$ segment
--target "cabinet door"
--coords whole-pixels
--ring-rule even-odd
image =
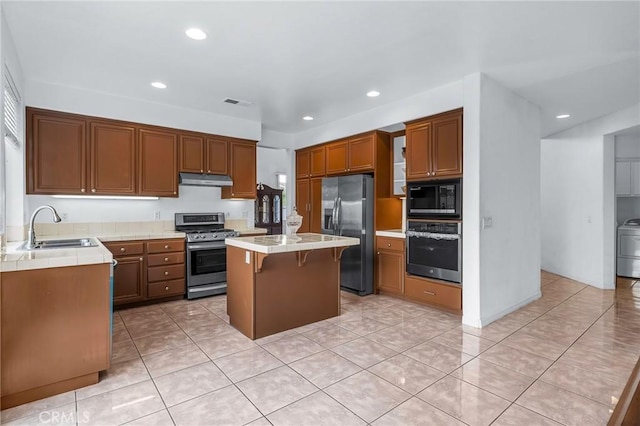
[[[631,195],[637,196],[640,195],[640,162],[635,161],[631,163]]]
[[[310,232],[310,212],[309,208],[310,204],[310,183],[309,179],[298,179],[296,182],[296,207],[297,213],[303,217],[301,226],[298,230],[299,233]]]
[[[203,137],[187,135],[180,135],[179,152],[179,172],[204,173],[204,139]]]
[[[230,174],[234,184],[230,187],[223,187],[221,193],[223,198],[236,198],[255,199],[257,195],[256,190],[256,147],[255,143],[249,142],[234,142],[230,142]]]
[[[348,166],[347,158],[348,154],[348,141],[339,141],[341,142],[336,142],[326,145],[326,171],[327,175],[342,174],[347,172]]]
[[[431,135],[431,122],[423,122],[407,125],[406,130],[406,180],[415,180],[424,179],[430,177],[431,163],[430,155]]]
[[[616,195],[631,195],[632,190],[631,185],[632,176],[631,171],[631,162],[625,161],[616,161],[616,172],[615,170],[616,179],[615,185],[616,191]]]
[[[348,166],[348,172],[361,171],[373,171],[375,162],[375,148],[374,150],[375,133],[363,136],[354,138],[349,141]]]
[[[117,257],[118,264],[114,271],[113,294],[113,303],[116,305],[141,301],[145,298],[144,290],[146,286],[144,279],[144,258],[142,255],[134,257]]]
[[[53,114],[28,111],[27,140],[28,193],[45,194],[81,194],[87,191],[87,172],[86,168],[87,160],[87,124],[85,120],[70,118]]]
[[[310,222],[309,232],[316,233],[321,233],[322,219],[322,178],[314,178],[310,180]]]
[[[130,126],[116,125],[98,122],[90,122],[90,180],[91,194],[128,194],[132,195],[136,193],[135,183],[136,179],[136,157],[135,128]]]
[[[310,152],[310,177],[320,177],[325,176],[326,170],[326,163],[325,146],[323,146],[311,149]]]
[[[433,136],[431,144],[432,165],[431,176],[439,177],[452,176],[462,176],[462,113],[457,113],[432,120],[432,134]]]
[[[228,141],[223,138],[218,138],[208,137],[206,143],[207,173],[224,175],[228,174]]]
[[[403,291],[404,270],[405,272],[404,256],[402,252],[379,250],[377,253],[377,287],[381,290],[397,294],[402,294],[404,290]]]
[[[310,151],[307,149],[301,150],[296,151],[296,179],[307,178],[310,174]]]
[[[178,193],[177,148],[177,138],[176,134],[148,129],[139,129],[139,194],[144,195],[166,197],[177,197]]]

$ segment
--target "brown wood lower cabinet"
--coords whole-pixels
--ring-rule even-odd
[[[462,311],[462,286],[406,274],[405,249],[405,240],[400,238],[376,236],[376,279],[377,289],[385,294],[399,297],[413,301],[427,304],[458,312]]]
[[[2,272],[1,311],[1,344],[2,350],[1,375],[1,407],[4,409],[97,383],[100,371],[107,370],[110,364],[110,342],[109,263],[6,272]]]
[[[155,299],[177,296],[185,294],[185,239],[168,239],[166,240],[106,242],[105,246],[112,252],[119,265],[114,269],[114,278],[113,301],[115,307]]]

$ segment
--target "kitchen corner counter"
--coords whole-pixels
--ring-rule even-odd
[[[405,232],[400,229],[396,229],[392,230],[380,230],[376,231],[376,236],[388,237],[395,238],[405,239],[406,237]]]
[[[277,235],[225,238],[226,245],[240,248],[264,254],[272,254],[331,248],[344,247],[355,245],[359,245],[360,241],[356,238],[309,233],[307,233],[292,235]]]
[[[112,263],[112,255],[106,247],[95,237],[99,246],[92,247],[49,249],[30,251],[19,251],[18,248],[23,242],[12,242],[7,244],[6,253],[1,257],[0,266],[0,272],[6,272],[72,266],[106,263]],[[49,239],[60,239],[57,236]],[[41,240],[47,240],[46,237]]]

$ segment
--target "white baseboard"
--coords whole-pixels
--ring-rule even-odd
[[[468,318],[463,315],[461,324],[476,328],[481,328],[488,325],[493,322],[540,298],[541,296],[541,291],[521,301],[506,308],[495,314],[489,316],[478,318]]]

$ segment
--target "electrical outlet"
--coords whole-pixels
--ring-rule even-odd
[[[493,227],[492,226],[492,217],[488,216],[489,217],[482,217],[482,228],[484,229]]]
[[[60,214],[60,216],[63,221],[67,221],[68,219],[68,213],[64,212]]]
[[[161,212],[159,211],[155,211],[154,214],[154,220],[160,220]]]

